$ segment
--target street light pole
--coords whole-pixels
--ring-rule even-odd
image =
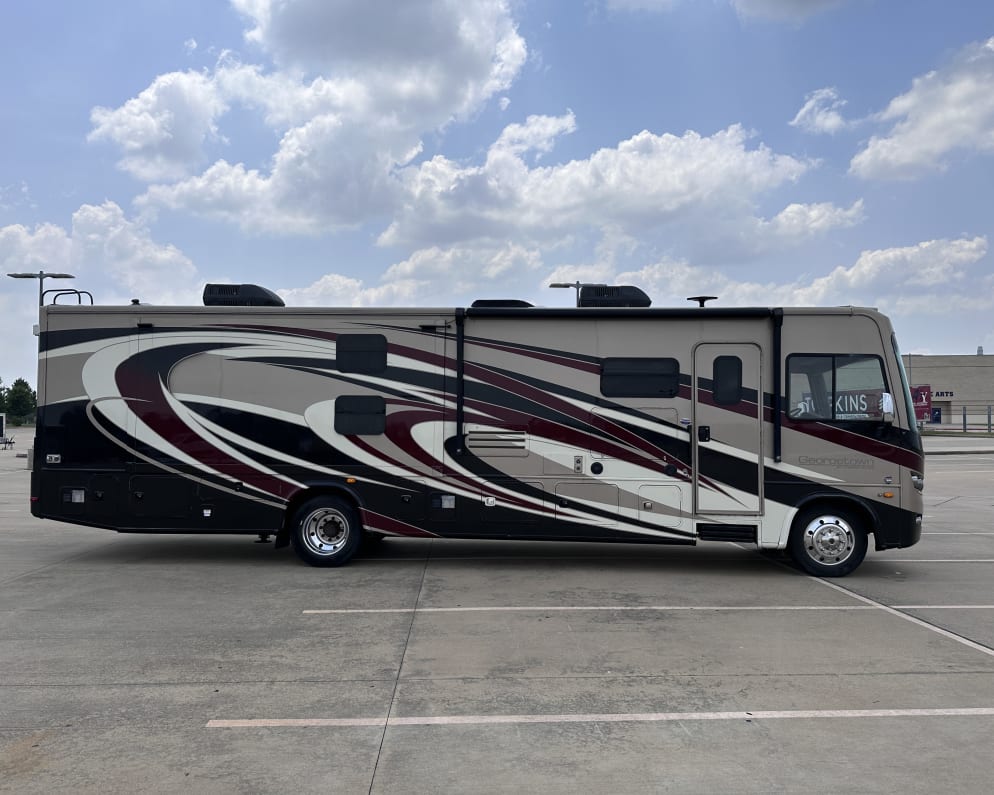
[[[576,306],[580,307],[580,291],[583,286],[578,280],[574,283],[553,283],[549,284],[549,288],[572,288],[576,290]]]
[[[51,278],[68,279],[75,278],[73,274],[64,273],[46,272],[41,270],[36,273],[32,272],[14,273],[7,273],[9,277],[21,279],[38,279],[39,287],[39,306],[43,306],[43,300],[44,290],[43,286],[45,278]]]

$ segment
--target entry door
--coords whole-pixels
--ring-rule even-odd
[[[762,425],[763,387],[761,375],[761,350],[758,345],[746,343],[702,343],[695,348],[694,355],[692,440],[694,473],[694,504],[697,515],[722,514],[758,514],[762,512]]]

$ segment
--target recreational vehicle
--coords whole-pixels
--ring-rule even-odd
[[[861,563],[871,541],[876,550],[909,547],[921,538],[923,453],[905,373],[889,319],[871,308],[716,308],[653,308],[638,288],[578,286],[576,308],[540,308],[521,301],[479,301],[465,308],[291,308],[267,290],[249,285],[207,285],[204,307],[47,305],[41,309],[38,414],[31,487],[33,516],[132,533],[248,533],[292,545],[302,559],[313,565],[340,566],[353,556],[364,537],[495,538],[678,544],[729,542],[788,552],[802,569],[819,576],[847,575]]]

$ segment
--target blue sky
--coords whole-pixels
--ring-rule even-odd
[[[3,271],[67,271],[101,303],[196,304],[207,281],[255,282],[279,291],[290,305],[461,305],[481,297],[519,297],[550,306],[571,304],[572,292],[547,289],[550,280],[638,283],[662,306],[683,306],[687,295],[715,293],[721,305],[873,305],[891,315],[905,351],[928,353],[994,352],[994,4],[984,0],[533,0],[238,0],[210,3],[145,1],[39,2],[6,7],[0,35],[0,262]],[[34,378],[35,283],[0,280],[0,379]]]

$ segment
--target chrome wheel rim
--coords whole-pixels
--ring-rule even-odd
[[[856,542],[856,535],[851,525],[841,517],[828,515],[817,517],[805,527],[803,534],[804,548],[811,559],[824,565],[839,565],[849,559],[855,550]]]
[[[334,555],[344,547],[349,537],[349,523],[346,517],[337,510],[329,508],[321,508],[310,513],[303,519],[301,536],[308,549],[317,555],[326,556]]]

